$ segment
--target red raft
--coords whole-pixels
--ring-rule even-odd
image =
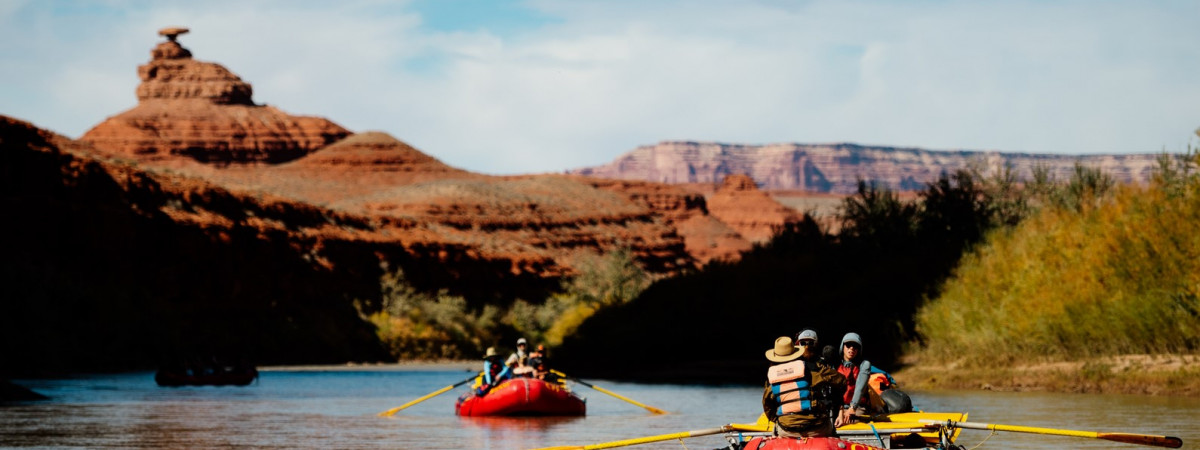
[[[748,449],[775,450],[886,450],[882,447],[878,447],[858,442],[831,437],[798,438],[772,437],[756,437],[747,442],[743,448]]]
[[[478,396],[473,389],[459,398],[455,406],[456,414],[460,416],[511,416],[515,415],[574,416],[585,416],[586,408],[585,401],[570,391],[562,384],[543,381],[535,378],[515,378],[506,381],[488,391],[484,396]]]

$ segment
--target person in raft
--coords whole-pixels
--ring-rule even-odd
[[[833,368],[816,360],[817,334],[812,330],[804,330],[799,335],[799,339],[794,346],[792,338],[785,336],[777,338],[773,348],[766,351],[766,358],[775,364],[768,369],[767,380],[762,401],[764,412],[768,419],[775,424],[775,435],[786,437],[826,437],[835,435],[835,426],[842,426],[848,415],[839,414],[835,423],[830,418],[841,409],[842,401],[841,394],[845,389],[845,378]]]
[[[863,358],[862,349],[863,345],[861,337],[856,333],[851,332],[844,335],[841,344],[841,361],[837,368],[838,372],[845,376],[847,385],[843,398],[845,409],[857,416],[868,416],[887,412],[885,400],[881,396],[883,392],[897,385],[893,377],[888,373],[874,366],[868,361]]]
[[[533,377],[548,381],[554,381],[547,378],[553,375],[548,371],[548,356],[544,344],[538,344],[535,350],[529,354],[527,361],[529,366],[533,369]]]
[[[527,341],[524,337],[517,339],[516,347],[516,351],[509,356],[505,363],[510,369],[514,376],[528,377],[533,375],[533,368],[528,365]]]
[[[511,377],[511,373],[509,367],[502,362],[494,347],[489,347],[486,351],[483,364],[482,379],[476,391],[477,395],[482,396],[486,394],[491,388],[499,384],[503,381]]]

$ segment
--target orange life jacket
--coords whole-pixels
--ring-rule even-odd
[[[771,394],[779,404],[776,410],[776,416],[781,416],[789,414],[806,413],[812,411],[814,406],[809,375],[802,359],[790,362],[771,366],[768,370],[767,378],[770,384]]]

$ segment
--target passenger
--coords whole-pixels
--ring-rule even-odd
[[[546,380],[548,373],[548,359],[544,344],[539,344],[534,351],[529,354],[528,364],[533,370],[533,376],[539,379]]]
[[[526,349],[528,344],[524,337],[518,339],[516,344],[517,350],[509,356],[505,363],[512,371],[513,376],[524,377],[532,376],[533,368],[528,366],[528,354]]]
[[[477,387],[477,395],[482,396],[486,394],[491,388],[511,377],[510,368],[502,362],[494,347],[489,347],[486,351],[484,359],[481,384]]]
[[[863,416],[885,413],[884,402],[880,396],[880,392],[895,383],[890,374],[871,365],[869,361],[863,360],[862,349],[862,340],[858,334],[852,332],[845,335],[841,341],[842,351],[841,362],[837,369],[839,373],[846,377],[846,389],[843,395],[843,402],[846,412],[852,415]]]
[[[816,360],[817,334],[812,330],[805,330],[798,335],[799,339],[795,346],[791,337],[778,337],[773,348],[766,351],[766,358],[776,364],[768,368],[767,380],[762,401],[764,412],[769,420],[775,424],[775,435],[787,437],[822,437],[835,435],[835,426],[842,426],[844,418],[839,414],[835,424],[830,417],[841,408],[842,400],[839,394],[844,390],[845,378],[833,368]]]

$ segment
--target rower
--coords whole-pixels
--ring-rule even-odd
[[[807,329],[798,334],[799,340],[794,347],[792,338],[785,336],[777,338],[774,347],[766,352],[766,358],[775,364],[769,368],[762,402],[765,415],[769,421],[773,422],[776,435],[788,437],[819,437],[835,435],[835,426],[842,426],[844,419],[840,414],[835,424],[830,419],[832,414],[841,409],[841,393],[844,389],[845,378],[833,368],[816,360],[817,335],[815,331]]]

